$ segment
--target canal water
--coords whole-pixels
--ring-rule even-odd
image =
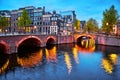
[[[78,45],[74,44],[62,44],[60,45],[56,45],[48,46],[44,48],[37,48],[35,49],[31,48],[25,49],[23,48],[19,49],[18,53],[14,53],[9,55],[5,54],[0,54],[0,80],[120,80],[120,47],[113,47],[98,45],[94,46],[90,48],[83,48]]]

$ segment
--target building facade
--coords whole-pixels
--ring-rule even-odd
[[[85,24],[86,26],[86,21],[80,21],[80,25],[81,23],[80,27],[80,31],[83,32],[84,30]]]
[[[64,32],[62,33],[66,33],[64,34],[67,35],[73,34],[74,29],[73,25],[74,21],[75,23],[76,17],[75,11],[64,11],[59,13],[62,15],[63,22],[63,26],[65,26],[60,29]]]
[[[117,23],[117,32],[119,36],[120,34],[120,19]]]
[[[40,33],[41,33],[42,28],[41,30],[41,28],[43,24],[43,16],[44,12],[43,12],[45,8],[41,9],[43,8],[40,7],[36,9],[34,9],[34,19],[32,23],[33,28],[32,31],[33,33],[37,33],[35,32]]]
[[[59,20],[59,19],[63,18],[59,15],[61,14],[56,13],[56,11],[53,11],[51,18],[51,23],[50,30],[50,34],[58,34],[60,27],[61,26]]]
[[[46,35],[49,34],[56,34],[54,35],[62,33],[68,34],[67,35],[72,33],[73,29],[73,24],[76,19],[76,16],[75,11],[68,11],[60,12],[59,14],[55,11],[54,10],[51,14],[51,12],[47,12],[45,11],[45,7],[42,8],[42,7],[35,8],[34,6],[28,6],[26,7],[20,8],[17,10],[15,10],[9,11],[9,15],[11,23],[10,27],[9,25],[9,30],[11,33],[20,32],[21,32],[21,29],[19,29],[18,22],[18,21],[21,16],[24,9],[27,11],[29,16],[31,20],[31,23],[29,27],[28,25],[24,31],[25,26],[24,28],[23,26],[23,31],[28,32],[26,33],[31,33],[46,34]],[[3,14],[1,10],[0,12],[0,17],[1,15],[2,14]],[[5,11],[4,14],[6,14]],[[7,10],[6,12],[8,13]]]
[[[52,16],[51,13],[48,12],[42,15],[42,26],[40,28],[40,33],[43,34],[47,34],[45,35],[50,34],[50,25],[51,27],[50,17]]]

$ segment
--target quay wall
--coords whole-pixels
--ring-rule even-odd
[[[97,44],[111,46],[120,46],[120,38],[118,37],[113,36],[109,36],[105,35],[107,36],[100,35],[96,35],[95,40],[96,45]]]

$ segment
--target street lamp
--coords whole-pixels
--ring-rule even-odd
[[[108,26],[109,24],[107,21],[106,25]]]
[[[35,25],[33,29],[34,31],[35,34],[36,32],[37,27]]]

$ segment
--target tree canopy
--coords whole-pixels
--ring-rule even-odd
[[[1,17],[0,18],[0,28],[2,29],[8,27],[10,25],[10,21],[7,17],[3,16]]]
[[[85,27],[84,30],[84,31],[89,33],[92,32],[96,32],[98,29],[98,24],[96,20],[92,18],[90,18],[87,22]]]
[[[74,23],[74,26],[77,31],[80,31],[80,20],[76,20]]]
[[[21,16],[18,17],[18,26],[21,27],[25,27],[30,26],[31,22],[31,20],[29,16],[27,11],[24,9]]]
[[[107,10],[107,8],[103,13],[102,27],[103,31],[110,33],[112,31],[113,27],[117,22],[119,18],[118,12],[117,11],[114,6],[113,4],[110,8],[110,9]]]

